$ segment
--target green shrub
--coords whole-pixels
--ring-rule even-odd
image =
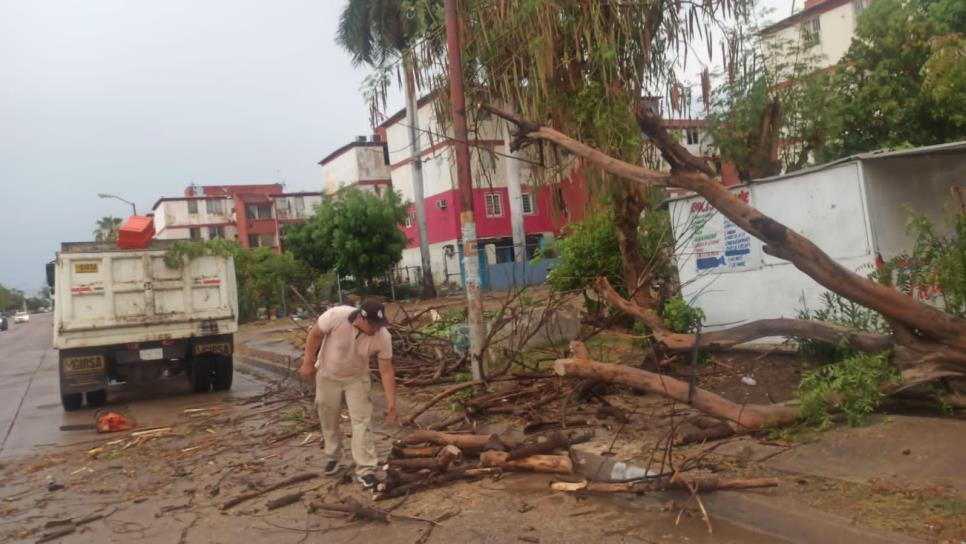
[[[863,331],[885,333],[891,333],[891,329],[880,314],[834,293],[826,292],[821,295],[821,308],[813,311],[803,304],[803,308],[798,311],[797,317],[801,319],[821,321],[845,326],[856,332]],[[799,354],[811,360],[826,363],[835,362],[854,355],[855,351],[848,347],[846,342],[837,345],[804,337],[793,337],[799,348]]]
[[[863,424],[867,418],[879,405],[883,397],[880,387],[898,378],[898,372],[885,354],[873,354],[863,353],[853,355],[838,363],[830,364],[804,373],[795,395],[801,403],[799,410],[799,419],[803,424],[815,425],[824,430],[831,426],[831,418],[828,408],[834,401],[845,415],[850,426],[857,426]]]
[[[673,332],[680,333],[692,333],[696,332],[703,322],[705,318],[704,312],[699,308],[690,305],[685,301],[681,295],[676,295],[667,301],[662,311],[662,320],[665,327]]]

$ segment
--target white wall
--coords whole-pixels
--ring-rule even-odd
[[[190,239],[190,230],[192,227],[169,227],[155,237],[158,239],[167,240],[178,239],[186,240]],[[237,234],[237,230],[235,226],[229,225],[224,227],[224,240],[236,240]],[[202,240],[207,240],[211,239],[209,235],[209,227],[195,227],[200,229],[198,230]]]
[[[222,204],[222,213],[208,213],[206,199],[197,198],[197,213],[193,214],[188,212],[188,200],[176,200],[162,201],[154,211],[155,215],[155,225],[156,231],[160,231],[162,227],[205,224],[220,223],[234,223],[234,203],[232,199],[227,197],[218,199]]]
[[[449,283],[460,284],[460,269],[458,243],[455,239],[454,240],[429,245],[434,283],[441,285],[446,282],[448,271]],[[419,248],[415,247],[403,250],[402,259],[398,266],[416,268],[421,266],[421,257]],[[443,250],[446,245],[453,245],[453,256],[447,258]],[[411,276],[416,272],[410,271]]]
[[[802,48],[802,25],[809,21],[800,21],[767,36],[764,42],[764,48],[767,62],[772,67],[793,62],[788,53],[800,48],[801,59],[811,58],[814,68],[823,68],[836,64],[849,48],[855,29],[856,22],[854,2],[867,0],[855,0],[818,15],[821,27],[819,43],[806,50]],[[786,69],[783,73],[783,78],[791,75]]]
[[[357,182],[359,178],[359,162],[355,155],[354,150],[357,148],[352,148],[338,156],[322,166],[322,172],[323,186],[325,191],[330,194],[334,193],[344,186],[353,184]]]
[[[950,154],[895,158],[886,158],[863,162],[863,172],[868,198],[875,248],[886,261],[899,254],[912,251],[915,239],[907,233],[906,222],[911,212],[928,217],[940,233],[949,234],[951,211],[948,207],[950,200],[950,187],[954,184],[966,189],[966,157],[962,154]]]
[[[670,209],[675,235],[681,241],[677,253],[679,274],[683,285],[682,293],[686,300],[700,307],[706,314],[706,326],[710,329],[733,325],[752,320],[779,317],[795,317],[804,300],[810,308],[818,308],[820,294],[827,290],[786,261],[764,254],[761,242],[751,237],[749,251],[733,269],[726,265],[710,271],[699,272],[697,262],[700,244],[709,242],[693,240],[693,208],[706,202],[700,198],[692,197],[671,202]],[[857,163],[849,163],[824,170],[738,188],[734,192],[747,191],[752,206],[811,240],[843,266],[864,275],[874,270],[864,193]],[[717,212],[709,212],[710,225],[727,223]],[[729,236],[748,236],[736,228]]]

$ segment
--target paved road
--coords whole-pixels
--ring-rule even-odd
[[[43,448],[57,448],[86,442],[98,437],[94,430],[60,431],[62,425],[93,423],[93,410],[85,408],[74,412],[64,412],[60,403],[57,359],[57,351],[52,348],[52,314],[36,314],[28,324],[10,324],[9,330],[0,332],[0,442],[0,458],[18,457],[32,454]],[[185,408],[220,403],[227,398],[249,395],[261,391],[262,383],[236,371],[233,390],[226,392],[203,394],[191,393],[185,376],[177,376],[160,383],[141,384],[137,386],[117,385],[109,390],[109,407],[135,419],[139,427],[165,426]]]

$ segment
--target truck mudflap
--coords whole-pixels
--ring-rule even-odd
[[[76,393],[81,393],[106,389],[108,385],[108,358],[104,352],[91,350],[61,350],[59,356],[60,391],[62,395]]]

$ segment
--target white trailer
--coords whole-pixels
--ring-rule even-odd
[[[89,407],[106,403],[109,381],[151,381],[167,374],[186,373],[195,392],[231,388],[233,372],[233,335],[237,330],[238,303],[233,260],[230,256],[210,255],[182,260],[180,267],[170,268],[163,259],[171,242],[154,241],[149,248],[132,250],[119,249],[114,243],[63,243],[55,261],[48,264],[48,282],[54,292],[54,347],[59,350],[61,399],[65,410],[79,409],[85,396]]]

